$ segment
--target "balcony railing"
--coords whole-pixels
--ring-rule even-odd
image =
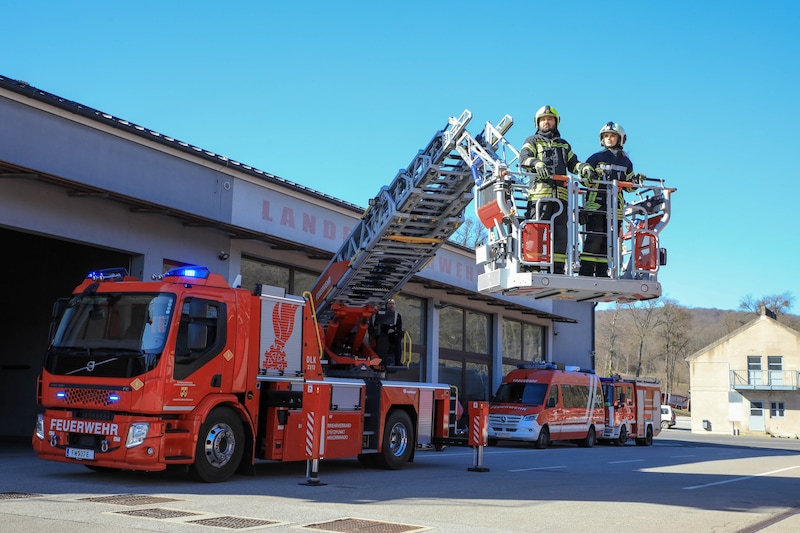
[[[767,371],[759,370],[730,370],[730,382],[731,388],[738,390],[798,390],[798,387],[800,371],[794,370],[771,370]]]

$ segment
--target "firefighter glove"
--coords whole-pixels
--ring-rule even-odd
[[[635,174],[632,181],[637,185],[641,185],[642,183],[646,178],[647,177],[643,174]]]
[[[577,168],[579,174],[583,179],[588,180],[592,179],[595,175],[595,169],[591,165],[584,163],[580,163],[580,168]]]
[[[534,170],[538,176],[539,180],[550,180],[550,173],[545,163],[541,161],[537,161],[534,166]]]

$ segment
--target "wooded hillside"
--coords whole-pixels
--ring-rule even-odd
[[[595,349],[596,355],[596,372],[602,376],[616,374],[658,378],[661,382],[662,391],[674,394],[689,395],[689,369],[686,357],[722,338],[760,315],[760,310],[735,311],[701,308],[686,308],[672,300],[660,298],[634,304],[619,304],[610,309],[596,311]],[[800,315],[778,314],[776,320],[800,332]]]

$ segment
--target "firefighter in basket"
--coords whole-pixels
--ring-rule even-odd
[[[520,165],[523,171],[533,174],[533,183],[529,190],[526,219],[552,220],[553,252],[554,274],[563,274],[565,270],[567,240],[568,204],[568,184],[562,181],[554,180],[554,176],[566,176],[568,171],[587,180],[594,175],[594,169],[588,164],[579,162],[570,145],[559,133],[560,116],[553,106],[545,105],[535,113],[536,133],[526,138],[520,153]],[[538,213],[535,206],[540,199]]]
[[[617,122],[607,122],[599,131],[599,139],[602,150],[595,153],[587,159],[587,164],[595,169],[595,175],[584,179],[583,184],[588,188],[581,215],[581,221],[584,225],[584,239],[579,276],[609,277],[608,264],[607,215],[610,208],[608,192],[612,180],[639,184],[645,176],[634,174],[633,165],[623,148],[627,138],[625,131]],[[636,189],[629,187],[619,187],[616,218],[618,227],[622,219],[624,205],[623,192],[631,192]]]

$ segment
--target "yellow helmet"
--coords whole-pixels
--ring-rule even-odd
[[[556,118],[556,127],[558,127],[560,123],[560,116],[557,111],[553,107],[549,105],[545,105],[540,108],[536,113],[535,118],[535,123],[538,129],[539,123],[539,119],[544,116],[550,116]]]

